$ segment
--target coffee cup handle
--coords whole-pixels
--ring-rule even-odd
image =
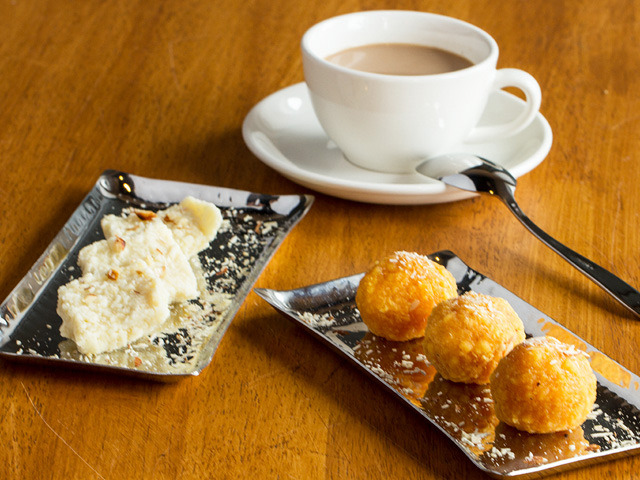
[[[503,124],[482,126],[475,127],[465,141],[473,143],[489,141],[501,137],[506,137],[516,134],[524,129],[531,123],[538,112],[541,104],[541,90],[539,85],[533,76],[526,72],[518,69],[508,68],[496,70],[496,75],[492,87],[492,91],[508,87],[515,87],[521,90],[525,94],[526,100],[525,108],[516,118]]]

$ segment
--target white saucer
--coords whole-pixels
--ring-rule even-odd
[[[428,204],[449,202],[469,198],[472,194],[452,189],[439,182],[417,174],[391,174],[372,171],[358,167],[348,162],[337,147],[327,136],[321,127],[314,113],[305,83],[298,83],[270,95],[255,106],[246,117],[243,124],[243,137],[250,150],[266,164],[294,182],[323,193],[345,199],[378,204]],[[450,151],[475,153],[506,167],[516,178],[530,171],[542,162],[550,150],[552,142],[552,131],[547,121],[540,113],[525,130],[514,136],[489,143],[463,144]],[[498,123],[514,117],[523,109],[524,102],[516,96],[503,91],[493,93],[480,124]]]

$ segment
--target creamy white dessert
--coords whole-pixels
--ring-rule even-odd
[[[152,332],[164,323],[169,316],[169,304],[196,298],[198,294],[197,280],[188,259],[208,246],[215,236],[222,222],[220,211],[215,205],[188,196],[179,204],[157,213],[135,209],[123,212],[123,216],[107,215],[100,221],[105,239],[86,246],[79,252],[78,263],[84,273],[81,277],[59,288],[57,311],[63,321],[60,331],[63,336],[74,340],[80,353],[93,354],[118,349]]]
[[[175,240],[171,231],[158,216],[154,215],[148,219],[144,220],[133,212],[125,216],[107,215],[102,220],[100,224],[107,240],[92,243],[79,252],[78,263],[84,273],[90,272],[98,274],[105,274],[110,270],[117,272],[131,268],[132,264],[142,261],[153,271],[160,282],[164,282],[170,298],[170,302],[187,300],[198,296],[197,283],[187,257]]]
[[[222,223],[222,217],[218,208],[213,204],[191,197],[186,197],[183,201],[157,213],[171,231],[176,241],[187,257],[193,256],[205,248],[215,236]]]
[[[138,338],[148,334],[159,325],[163,323],[169,315],[169,298],[163,286],[149,269],[140,264],[140,270],[126,269],[114,279],[90,273],[84,275],[59,288],[57,313],[64,319],[60,331],[62,336],[74,340],[79,350],[86,354],[103,352],[119,348]]]

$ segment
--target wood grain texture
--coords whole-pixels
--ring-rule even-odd
[[[303,80],[299,41],[306,28],[327,17],[358,10],[392,8],[428,11],[461,18],[491,32],[501,47],[499,66],[524,68],[538,79],[543,91],[542,111],[554,130],[553,150],[540,166],[520,179],[516,196],[524,211],[550,234],[634,284],[640,286],[639,247],[640,167],[640,0],[565,1],[413,0],[288,0],[140,1],[2,0],[0,14],[0,298],[5,297],[43,251],[105,168],[115,168],[146,176],[278,194],[310,193],[263,165],[244,145],[239,127],[252,106],[273,91]],[[0,478],[39,478],[101,479],[186,478],[364,478],[475,479],[486,478],[448,440],[336,355],[283,319],[251,292],[238,313],[210,365],[199,377],[168,385],[5,362],[0,362]],[[630,369],[640,373],[640,325],[604,293],[527,233],[497,200],[480,198],[452,204],[414,207],[366,205],[317,194],[313,209],[289,236],[257,282],[257,287],[292,288],[362,271],[377,258],[399,249],[426,253],[447,248]],[[634,457],[561,474],[562,479],[640,478],[640,460]]]

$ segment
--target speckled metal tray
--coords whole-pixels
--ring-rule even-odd
[[[191,375],[196,375],[209,364],[217,347],[234,316],[261,272],[286,236],[312,205],[313,197],[305,195],[273,196],[216,187],[145,178],[116,171],[105,171],[98,181],[42,255],[0,306],[0,355],[6,359],[112,372],[163,381],[172,381]],[[192,263],[198,272],[201,296],[199,300],[173,308],[170,320],[157,332],[123,349],[105,354],[90,356],[80,354],[72,341],[62,338],[59,332],[61,320],[56,313],[57,287],[82,274],[77,265],[77,254],[82,247],[103,237],[99,222],[106,213],[118,214],[124,209],[132,206],[158,210],[181,201],[187,194],[216,204],[222,212],[223,224],[215,239]]]
[[[553,320],[490,279],[467,266],[455,255],[447,250],[429,256],[443,265],[456,277],[460,294],[469,290],[506,299],[521,317],[528,336],[552,335],[587,352],[598,381],[596,406],[584,424],[568,433],[533,435],[518,431],[499,422],[495,415],[489,387],[459,384],[444,380],[427,361],[420,341],[391,342],[372,335],[361,321],[354,299],[362,274],[289,291],[255,289],[256,293],[288,318],[303,326],[316,337],[347,358],[394,393],[423,417],[438,428],[460,448],[476,466],[493,477],[535,478],[560,471],[638,453],[640,446],[640,378],[573,334]]]

